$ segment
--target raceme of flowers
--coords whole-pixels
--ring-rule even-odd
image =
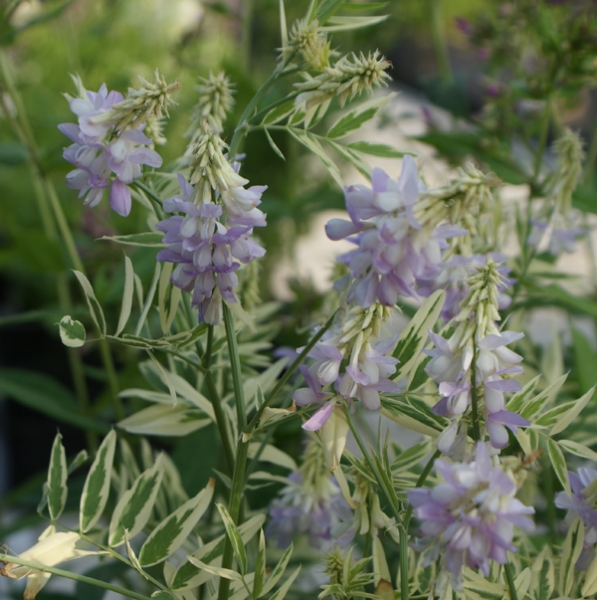
[[[513,473],[493,463],[485,443],[479,442],[476,447],[475,460],[467,463],[452,463],[443,458],[434,463],[441,482],[432,488],[417,488],[407,491],[408,498],[414,509],[414,514],[421,522],[420,533],[422,537],[417,543],[418,550],[425,550],[424,565],[440,559],[442,574],[438,579],[436,591],[441,594],[441,587],[446,585],[447,574],[454,589],[462,591],[462,566],[481,570],[488,577],[491,559],[501,564],[508,563],[507,552],[516,552],[513,540],[515,526],[528,531],[534,530],[534,523],[528,515],[534,514],[534,509],[523,504],[515,497],[517,490],[517,481]]]
[[[289,483],[280,493],[270,506],[270,521],[266,530],[266,535],[275,538],[279,548],[287,548],[297,535],[307,533],[310,546],[320,549],[331,547],[337,540],[337,530],[342,521],[351,521],[352,512],[343,497],[338,485],[326,467],[322,450],[318,442],[313,440],[308,444],[303,457],[303,463],[298,471],[293,471],[288,478]]]
[[[169,246],[157,254],[158,261],[172,262],[177,265],[171,277],[173,284],[185,291],[192,292],[192,306],[198,309],[199,323],[220,324],[222,317],[222,300],[232,304],[238,301],[234,290],[238,285],[237,271],[240,267],[265,254],[265,250],[250,238],[253,228],[265,226],[265,214],[257,208],[266,186],[258,186],[223,189],[217,197],[218,204],[210,202],[194,202],[197,198],[196,189],[179,173],[180,194],[165,201],[163,207],[167,213],[183,213],[159,222],[155,227],[164,233],[163,242]]]
[[[131,90],[127,99],[117,91],[108,91],[104,83],[96,93],[86,90],[79,78],[74,78],[79,97],[68,97],[70,110],[78,117],[78,124],[66,123],[59,126],[60,131],[74,143],[63,152],[63,157],[77,168],[67,174],[66,182],[68,186],[79,191],[79,197],[85,196],[85,205],[96,206],[101,200],[106,189],[110,188],[109,199],[111,208],[121,216],[127,216],[131,209],[131,195],[128,185],[141,176],[141,165],[160,167],[163,159],[151,147],[154,142],[145,134],[160,129],[155,125],[169,101],[168,95],[176,87],[165,86],[164,90],[154,90],[151,84],[147,84],[151,89]]]
[[[372,176],[372,188],[360,185],[345,188],[346,207],[351,220],[333,219],[326,226],[327,236],[333,240],[347,239],[359,247],[341,256],[339,260],[347,265],[354,280],[348,294],[348,300],[366,308],[377,301],[387,306],[394,306],[400,295],[418,298],[417,283],[422,283],[421,292],[426,292],[442,271],[442,251],[448,248],[447,239],[467,235],[468,231],[457,224],[471,211],[490,199],[489,185],[493,180],[469,165],[461,171],[458,179],[443,188],[428,191],[419,179],[415,162],[408,154],[403,160],[402,174],[396,182],[380,169],[374,169]]]
[[[585,526],[584,539],[584,547],[577,561],[576,566],[579,570],[587,570],[595,555],[595,545],[597,541],[597,504],[595,496],[595,483],[597,479],[597,469],[584,467],[578,469],[578,473],[568,472],[572,493],[569,497],[565,491],[556,494],[555,503],[557,507],[569,511],[566,520],[568,526],[575,518],[580,517]]]
[[[472,403],[474,393],[483,413],[485,426],[491,446],[498,450],[508,445],[508,429],[516,433],[518,427],[531,425],[527,420],[505,409],[504,393],[520,391],[521,385],[510,376],[523,371],[519,364],[523,358],[505,346],[521,338],[523,334],[499,330],[496,323],[500,318],[498,310],[500,290],[504,285],[500,267],[489,255],[483,266],[467,280],[468,294],[461,304],[461,311],[453,320],[455,328],[450,338],[446,339],[430,331],[430,337],[436,348],[426,352],[433,358],[426,366],[426,373],[439,384],[440,400],[432,409],[435,414],[453,419],[452,423],[438,438],[438,449],[447,454],[462,454],[466,441],[467,420],[460,422]]]
[[[371,307],[365,309],[355,306],[346,308],[344,314],[339,316],[334,325],[311,350],[307,356],[314,361],[309,367],[302,365],[300,369],[308,386],[295,391],[292,397],[297,405],[323,404],[302,427],[309,431],[319,430],[329,419],[338,400],[342,398],[352,402],[357,398],[368,410],[379,410],[381,406],[379,392],[398,392],[398,386],[388,378],[396,371],[397,358],[390,356],[397,342],[396,336],[382,339],[382,326],[392,314],[392,310],[377,303]]]

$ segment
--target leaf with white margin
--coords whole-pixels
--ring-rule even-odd
[[[84,292],[91,317],[99,330],[104,336],[106,333],[106,323],[103,311],[95,295],[93,288],[85,275],[77,270],[73,271],[79,282]]]
[[[70,315],[66,315],[59,321],[59,330],[61,341],[65,346],[75,348],[83,346],[86,339],[86,332],[83,324],[78,321],[73,319]]]
[[[586,406],[593,396],[595,389],[595,385],[587,393],[577,400],[565,403],[555,407],[545,413],[536,421],[536,425],[542,425],[547,424],[548,428],[551,424],[550,435],[555,435],[561,432],[568,427]]]
[[[188,559],[191,563],[200,569],[214,575],[227,579],[231,580],[242,581],[242,576],[238,573],[230,569],[215,566],[206,564],[190,555]]]
[[[326,137],[332,139],[339,139],[358,129],[367,122],[375,117],[379,111],[387,105],[387,103],[397,95],[396,93],[390,93],[359,104],[348,112],[340,117],[329,129]]]
[[[428,338],[428,331],[434,326],[438,319],[444,304],[445,298],[445,292],[442,290],[438,290],[431,295],[425,300],[404,331],[400,335],[396,348],[392,355],[400,361],[396,366],[396,373],[391,379],[396,380],[409,375],[414,366],[417,364],[417,360]]]
[[[291,544],[286,550],[278,562],[276,566],[272,571],[265,584],[261,595],[263,596],[273,589],[284,573],[286,569],[293,552],[293,544]]]
[[[183,406],[162,405],[160,404],[143,409],[119,422],[118,426],[126,431],[139,435],[183,436],[200,429],[212,423],[212,420],[201,411]]]
[[[597,462],[597,452],[596,452],[585,446],[576,442],[569,440],[558,440],[558,444],[565,450],[575,455],[592,461]]]
[[[150,517],[162,479],[162,460],[160,455],[154,466],[142,473],[135,481],[131,489],[124,493],[113,513],[109,531],[109,545],[113,547],[124,543],[124,529],[128,530],[130,540],[140,532],[147,523]]]
[[[292,584],[298,575],[302,567],[300,564],[297,568],[283,584],[270,598],[270,600],[283,600],[288,592]]]
[[[210,573],[198,571],[196,566],[187,560],[178,567],[171,583],[171,588],[177,590],[187,590],[198,586],[214,576]],[[193,557],[205,563],[212,564],[220,567],[225,544],[225,535],[222,535],[206,544],[192,554]],[[254,516],[238,527],[243,542],[247,544],[261,528],[266,518],[262,513]]]
[[[65,449],[62,443],[62,436],[59,432],[54,440],[51,452],[47,481],[48,497],[48,506],[51,520],[54,521],[59,518],[65,506],[68,492],[67,485],[67,466]]]
[[[584,542],[584,525],[581,519],[576,519],[570,528],[565,540],[562,550],[559,573],[558,586],[558,593],[562,596],[568,596],[574,583],[575,565],[582,551]]]
[[[106,437],[99,448],[84,485],[80,503],[80,528],[83,533],[89,531],[96,523],[100,517],[106,505],[109,495],[110,481],[117,438],[117,433],[113,429]]]
[[[596,555],[586,572],[585,580],[581,589],[581,593],[584,598],[594,596],[597,592],[597,557]]]
[[[550,404],[557,394],[566,380],[568,374],[564,374],[554,382],[551,384],[535,397],[525,400],[521,409],[516,412],[509,401],[507,409],[518,413],[524,418],[532,422],[534,417],[546,406]]]
[[[261,528],[259,537],[258,550],[255,568],[255,572],[251,597],[252,600],[257,600],[261,595],[265,579],[266,559],[266,544],[263,530]]]
[[[248,566],[246,550],[241,538],[240,533],[230,514],[224,505],[217,503],[216,506],[219,512],[225,527],[228,538],[232,546],[234,554],[239,565],[242,574],[246,575]]]
[[[215,479],[210,478],[207,486],[196,496],[185,503],[156,527],[149,536],[142,547],[139,556],[139,562],[144,567],[156,564],[172,555],[189,536],[195,526],[210,504],[215,488]]]
[[[549,438],[545,438],[546,443],[550,460],[556,474],[568,496],[572,495],[566,462],[563,452],[557,442]]]
[[[553,592],[555,585],[555,580],[554,565],[549,552],[549,548],[545,547],[535,560],[531,568],[533,578],[531,586],[531,596],[536,600],[549,600]]]
[[[135,275],[132,263],[129,257],[125,254],[125,278],[121,310],[116,331],[114,335],[117,336],[122,332],[126,325],[130,316],[134,290],[134,277]]]
[[[297,468],[296,462],[287,454],[274,446],[270,444],[267,444],[261,453],[259,460],[277,465],[293,471],[298,469]],[[262,444],[256,442],[250,444],[248,450],[248,457],[252,459],[256,454],[261,445]]]

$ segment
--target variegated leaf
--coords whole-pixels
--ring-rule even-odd
[[[113,429],[106,437],[99,448],[84,485],[80,503],[80,530],[84,533],[90,530],[99,519],[106,505],[109,495],[111,474],[117,437],[116,433]]]
[[[52,449],[50,459],[47,482],[48,494],[48,506],[51,519],[54,521],[59,518],[65,506],[68,492],[67,485],[67,466],[65,449],[62,444],[62,436],[59,432],[55,437]]]

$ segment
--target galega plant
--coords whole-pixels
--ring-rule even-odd
[[[444,185],[429,189],[419,176],[416,159],[384,144],[345,140],[382,109],[392,95],[364,99],[365,94],[388,83],[390,63],[377,52],[339,55],[329,34],[375,24],[382,18],[339,14],[343,9],[362,10],[367,4],[313,0],[302,18],[288,28],[280,1],[281,47],[276,68],[244,110],[228,143],[222,135],[233,100],[233,84],[223,72],[202,80],[184,155],[164,172],[141,169],[163,165],[154,145],[166,142],[161,128],[179,86],[160,75],[123,95],[103,87],[94,93],[75,77],[76,95],[66,97],[78,122],[59,126],[72,143],[63,155],[75,168],[66,179],[90,207],[97,205],[108,188],[110,205],[120,216],[140,211],[151,229],[108,238],[127,247],[144,246],[156,250],[155,274],[147,291],[126,254],[122,309],[115,328],[108,320],[84,271],[76,269],[97,338],[87,339],[84,325],[66,314],[60,322],[61,339],[70,348],[96,342],[122,345],[134,353],[149,389],[129,388],[113,395],[121,416],[96,450],[80,496],[78,522],[66,512],[70,475],[88,459],[85,451],[69,463],[60,433],[55,438],[39,510],[50,522],[35,545],[17,556],[2,554],[2,576],[26,580],[25,599],[32,600],[53,574],[140,600],[313,597],[360,598],[511,598],[590,597],[597,592],[596,470],[586,467],[568,475],[565,454],[597,459],[587,435],[580,442],[560,438],[592,398],[594,388],[564,404],[555,402],[566,377],[527,377],[517,319],[503,319],[519,289],[503,254],[509,207],[500,201],[498,176],[468,161]],[[330,240],[346,240],[354,247],[338,257],[337,279],[327,298],[328,314],[312,316],[313,333],[303,348],[285,350],[277,362],[266,352],[276,331],[270,326],[278,307],[257,301],[255,266],[266,251],[253,232],[267,226],[267,216],[259,207],[267,185],[249,185],[240,151],[247,132],[262,132],[278,155],[272,132],[282,130],[313,152],[343,189],[348,219],[332,219],[325,228]],[[215,424],[222,466],[196,495],[189,497],[172,457],[151,447],[146,436],[185,436]],[[566,130],[554,147],[558,161],[544,177],[544,204],[534,226],[556,239],[555,214],[567,220],[584,155],[578,136]],[[298,462],[274,443],[273,432],[293,421],[301,421],[306,444]],[[105,579],[63,570],[60,563],[92,556],[103,563]],[[325,147],[351,162],[369,182],[344,187],[341,172]],[[403,158],[399,178],[367,166],[366,154]],[[259,509],[254,492],[272,484],[284,485],[267,510]],[[283,98],[270,97],[271,86],[292,76],[299,78]],[[556,526],[556,506],[570,511],[562,544]],[[537,469],[562,487],[540,496]],[[374,444],[368,445],[364,434],[372,417],[380,420]],[[517,264],[519,278],[533,259],[527,253]],[[406,428],[418,435],[408,447],[401,437]],[[321,580],[315,586],[305,572],[314,567]],[[186,459],[190,466],[203,459],[198,452]],[[138,322],[130,324],[134,304],[138,304]],[[150,405],[135,412],[135,399]],[[343,110],[330,124],[330,112]]]

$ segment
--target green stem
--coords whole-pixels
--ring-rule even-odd
[[[535,156],[534,170],[533,174],[532,183],[536,184],[539,176],[547,143],[551,114],[551,101],[548,97],[546,100],[545,109],[541,123],[539,142],[536,155]]]
[[[248,71],[250,69],[251,49],[251,30],[253,19],[253,0],[244,0],[244,8],[241,45],[241,56],[244,68]]]
[[[409,596],[409,567],[408,544],[408,533],[404,525],[400,528],[399,543],[400,578],[401,597],[408,600]]]
[[[259,122],[261,118],[265,116],[268,112],[280,105],[284,104],[286,102],[296,98],[302,92],[294,92],[272,103],[259,111],[249,119],[246,121],[250,124],[254,124]]]
[[[132,183],[141,190],[148,196],[154,207],[154,210],[158,218],[163,219],[165,215],[164,216],[163,204],[161,198],[147,186],[138,180],[137,180]]]
[[[3,553],[0,557],[0,562],[9,563],[25,566],[43,572],[49,573],[72,580],[108,590],[136,600],[150,600],[148,597],[125,588],[120,587],[112,584],[86,576],[56,568],[47,566],[31,561],[24,560],[20,558],[11,556]]]
[[[595,164],[597,160],[597,123],[593,131],[587,155],[585,163],[583,180],[586,185],[592,184],[592,182],[594,175]]]
[[[239,145],[242,138],[246,131],[245,123],[249,118],[261,100],[279,76],[283,73],[285,68],[296,54],[294,50],[274,71],[258,91],[246,107],[238,123],[233,135],[229,148],[228,156],[233,159],[238,151]]]
[[[504,569],[510,595],[510,600],[518,600],[514,579],[511,563],[504,564]]]
[[[481,440],[481,436],[479,418],[478,396],[476,382],[476,347],[473,341],[473,357],[471,365],[471,402],[473,426],[473,439],[477,442]]]
[[[442,11],[441,0],[430,0],[430,6],[432,30],[432,36],[434,49],[441,78],[446,85],[453,85],[453,76],[449,60],[442,16]]]
[[[235,466],[232,481],[229,513],[235,525],[239,524],[240,511],[242,503],[245,471],[247,466],[248,450],[249,444],[242,441],[242,435],[238,442],[237,449]],[[222,567],[230,569],[233,561],[233,549],[229,538],[227,536],[222,561]],[[231,581],[228,579],[220,578],[218,596],[218,600],[227,600]]]
[[[240,360],[237,343],[233,316],[226,302],[223,302],[223,313],[227,342],[233,382],[234,395],[237,415],[238,429],[239,434],[243,431],[247,424],[246,409],[242,377]]]
[[[121,399],[119,396],[119,387],[116,372],[107,340],[102,335],[98,340],[101,358],[105,369],[108,382],[109,392],[111,396],[114,407],[117,420],[121,420],[124,419],[125,415]]]
[[[245,432],[248,434],[254,430],[264,411],[272,402],[294,372],[302,363],[309,352],[322,337],[331,326],[336,315],[337,310],[317,332],[304,348],[278,381],[272,390],[251,420]]]

